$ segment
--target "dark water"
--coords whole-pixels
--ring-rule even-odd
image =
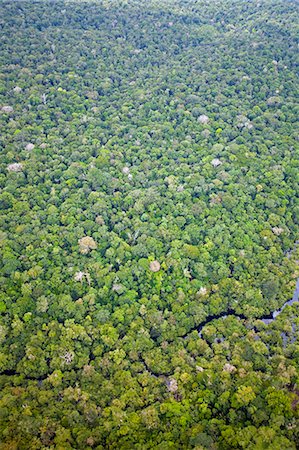
[[[274,321],[278,316],[284,309],[285,307],[290,306],[294,303],[299,301],[299,278],[298,278],[295,289],[292,299],[289,300],[285,302],[283,306],[279,309],[264,317],[259,319],[260,320],[265,324],[267,325]],[[202,335],[202,330],[207,324],[216,319],[222,318],[226,318],[227,316],[232,315],[240,319],[246,319],[246,316],[242,315],[236,314],[234,310],[228,310],[228,311],[212,316],[208,316],[206,320],[197,328],[200,338]],[[189,331],[188,334],[190,333]]]
[[[275,320],[277,316],[281,313],[286,306],[290,306],[294,303],[299,301],[299,278],[298,278],[295,289],[292,299],[288,300],[281,308],[273,312],[271,315],[261,319],[265,324],[268,324]]]

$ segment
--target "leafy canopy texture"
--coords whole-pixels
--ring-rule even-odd
[[[194,0],[10,1],[0,1],[1,32],[0,127],[0,450],[77,449],[164,450],[299,449],[298,302],[290,303],[299,274],[298,83],[296,69],[298,46],[298,5],[297,1]]]

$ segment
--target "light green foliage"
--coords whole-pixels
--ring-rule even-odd
[[[1,0],[0,151],[0,450],[55,449],[196,450],[267,449],[299,449],[298,409],[299,397],[298,303],[288,307],[269,325],[260,320],[282,306],[292,296],[298,275],[299,191],[298,117],[296,59],[298,31],[298,5],[295,1],[197,0],[143,0],[58,1]]]

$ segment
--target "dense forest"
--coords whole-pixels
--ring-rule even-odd
[[[283,307],[294,295],[299,273],[299,193],[298,60],[299,6],[295,0],[146,0],[56,1],[0,0],[1,65],[0,86],[0,387],[0,450],[74,449],[203,450],[255,449],[294,450],[299,447],[299,301]]]

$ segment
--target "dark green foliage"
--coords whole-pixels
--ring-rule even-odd
[[[1,44],[0,113],[0,249],[0,450],[55,449],[225,449],[294,449],[299,447],[298,411],[299,399],[298,302],[288,307],[269,325],[259,320],[281,307],[293,294],[298,273],[299,194],[298,97],[296,68],[298,45],[298,5],[295,1],[267,0],[261,2],[240,0],[159,2],[139,0],[90,2],[4,1],[0,3]]]

